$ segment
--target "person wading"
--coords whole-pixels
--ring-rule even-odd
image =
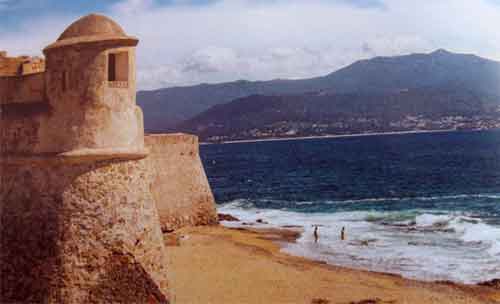
[[[346,240],[345,239],[345,227],[342,227],[341,231],[341,235],[340,236],[342,241]]]
[[[315,226],[314,233],[315,243],[317,243],[319,238],[318,231],[318,226]]]

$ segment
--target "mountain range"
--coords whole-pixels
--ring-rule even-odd
[[[490,121],[495,118],[500,99],[500,63],[473,55],[452,53],[445,50],[438,50],[431,53],[389,57],[379,57],[358,61],[326,76],[299,80],[243,81],[216,84],[201,84],[196,86],[167,88],[151,91],[138,91],[138,104],[143,108],[147,132],[183,131],[195,133],[203,138],[222,137],[231,139],[281,134],[300,135],[335,132],[348,133],[373,129],[375,131],[410,129],[412,124],[404,120],[438,121],[447,117],[465,116],[466,120],[484,116]],[[274,132],[278,129],[285,133]]]

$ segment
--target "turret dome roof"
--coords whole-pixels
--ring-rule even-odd
[[[57,41],[74,38],[88,36],[111,36],[109,35],[118,36],[127,36],[123,30],[116,22],[109,18],[105,16],[97,14],[90,14],[79,19],[70,25],[60,36]]]
[[[45,48],[44,51],[55,48],[79,44],[103,42],[116,42],[116,44],[126,46],[135,46],[138,42],[138,38],[127,36],[121,26],[111,19],[105,16],[97,14],[90,14],[79,19],[66,28],[66,29],[59,37],[56,42]]]

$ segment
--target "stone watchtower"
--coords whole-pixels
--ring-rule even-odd
[[[135,103],[135,47],[138,43],[137,39],[126,35],[119,25],[104,16],[90,15],[78,20],[66,29],[56,42],[45,48],[46,70],[27,75],[15,66],[10,74],[0,72],[0,249],[0,303],[168,303],[166,258],[157,205],[169,198],[153,193],[153,185],[166,189],[154,168],[161,157],[149,157],[144,145],[142,113]],[[190,165],[197,166],[195,154],[191,154]],[[204,189],[210,200],[211,191]]]
[[[138,39],[126,35],[120,26],[110,19],[99,15],[89,15],[73,23],[62,33],[57,41],[44,49],[47,64],[46,77],[46,95],[53,112],[52,121],[43,136],[50,138],[50,142],[45,142],[39,147],[42,152],[55,152],[78,151],[82,149],[90,149],[97,153],[111,149],[122,152],[138,152],[144,148],[144,137],[142,113],[136,105],[136,97],[135,48],[138,43]]]
[[[183,134],[144,135],[142,111],[136,106],[135,48],[139,39],[128,36],[118,24],[103,15],[88,15],[71,24],[55,42],[44,49],[45,59],[25,56],[8,57],[6,52],[0,52],[0,303],[168,303],[168,290],[165,248],[162,233],[185,226],[213,224],[217,222],[214,199],[200,159],[197,136]]]

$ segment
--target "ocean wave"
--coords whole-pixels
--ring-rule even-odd
[[[500,194],[460,194],[456,195],[430,196],[419,196],[397,197],[386,197],[370,198],[358,199],[342,200],[326,201],[326,203],[335,204],[358,203],[383,202],[387,202],[396,201],[396,202],[403,201],[434,201],[445,200],[462,199],[479,198],[496,199],[500,199]]]
[[[409,211],[393,212],[373,212],[369,214],[363,219],[368,222],[388,224],[404,224],[408,225],[413,224],[415,220],[417,215],[418,215],[418,211],[414,210],[407,210]]]
[[[372,270],[398,273],[408,277],[429,280],[450,280],[467,283],[474,283],[500,277],[500,227],[488,224],[473,214],[453,211],[419,209],[399,211],[360,211],[307,213],[289,210],[258,208],[249,200],[236,200],[218,207],[220,212],[229,213],[241,219],[240,223],[224,223],[228,225],[240,225],[244,222],[250,222],[257,226],[271,226],[275,227],[298,226],[303,227],[303,234],[297,243],[288,245],[284,250],[290,253],[326,261],[327,263]],[[315,245],[312,233],[315,226],[320,226],[320,243]],[[341,227],[346,227],[349,242],[341,242],[340,237]],[[267,224],[255,223],[260,218]]]
[[[461,234],[461,239],[465,242],[471,243],[486,244],[488,253],[493,256],[497,256],[500,260],[500,228],[491,226],[481,222],[477,223],[462,222],[460,223],[455,223],[456,228]]]
[[[416,216],[415,221],[415,226],[420,227],[426,228],[435,227],[446,227],[454,217],[453,215],[449,214],[444,215],[442,214],[433,214],[426,213]]]
[[[459,199],[461,200],[472,199],[500,199],[500,194],[459,194],[457,195],[429,196],[419,196],[397,197],[389,197],[367,198],[358,199],[336,200],[301,201],[295,201],[272,199],[256,199],[254,200],[241,198],[222,203],[221,206],[230,205],[235,205],[248,208],[255,207],[256,203],[263,202],[288,205],[297,205],[299,206],[304,205],[327,204],[325,205],[344,204],[369,203],[384,202],[418,201],[443,201]]]

